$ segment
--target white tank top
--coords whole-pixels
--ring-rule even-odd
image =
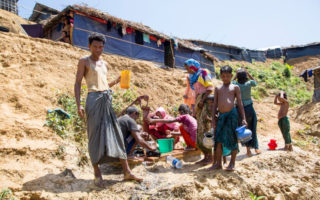
[[[85,73],[85,78],[88,89],[88,92],[94,92],[105,91],[109,89],[109,86],[107,80],[107,63],[102,60],[95,62],[88,56],[87,59],[89,64],[89,68],[86,74]]]

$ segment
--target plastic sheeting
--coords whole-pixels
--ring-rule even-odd
[[[310,56],[319,55],[320,53],[320,44],[316,44],[314,45],[310,45],[302,47],[290,48],[284,49],[284,54],[286,58],[286,60],[293,59],[291,58],[296,58],[306,56]]]
[[[150,43],[145,41],[144,45],[137,44],[135,41],[135,33],[123,35],[122,38],[114,27],[108,30],[107,25],[103,23],[79,14],[75,14],[74,17],[73,45],[78,46],[82,48],[88,49],[88,38],[91,32],[97,32],[103,34],[106,38],[106,44],[104,48],[104,52],[120,55],[133,58],[146,60],[159,63],[164,64],[164,46],[163,42],[160,46],[157,45],[157,41],[151,40],[150,39]],[[199,51],[194,51],[190,49],[180,47],[174,50],[175,56],[175,65],[179,68],[184,69],[184,61],[190,58],[193,58],[201,62],[202,66],[214,72],[214,67],[212,62],[203,57]]]
[[[32,37],[37,38],[43,38],[43,28],[41,24],[23,24],[21,25],[27,34]]]
[[[283,55],[282,49],[280,48],[277,48],[273,49],[268,49],[266,53],[266,57],[268,58],[275,59],[280,59]]]
[[[84,48],[88,48],[88,37],[91,32],[97,32],[105,35],[106,39],[106,44],[104,50],[104,52],[140,59],[147,60],[160,63],[164,63],[164,55],[163,44],[158,47],[156,41],[151,40],[150,43],[145,43],[144,45],[140,45],[135,43],[135,37],[134,33],[120,36],[115,28],[111,28],[111,30],[107,31],[107,24],[105,24],[81,15],[75,14],[74,19],[73,44],[80,47]]]

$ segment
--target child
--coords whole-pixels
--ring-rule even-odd
[[[239,71],[238,69],[235,77],[234,78],[234,79],[238,80],[233,82],[234,84],[239,86],[240,87],[242,103],[243,103],[246,118],[247,124],[248,122],[248,127],[252,132],[252,138],[251,140],[241,145],[246,146],[247,150],[247,154],[250,158],[252,155],[250,148],[254,148],[257,155],[258,154],[262,153],[259,149],[257,134],[256,130],[257,128],[257,118],[255,110],[253,106],[253,102],[251,96],[251,89],[257,85],[256,81],[250,74],[246,69],[239,69]],[[247,79],[250,78],[250,80]]]
[[[180,116],[174,119],[150,119],[151,124],[152,123],[171,123],[178,122],[183,124],[180,127],[180,132],[184,139],[187,145],[188,150],[196,148],[196,143],[197,125],[197,121],[190,114],[191,112],[189,108],[186,104],[181,104],[179,107],[178,111],[180,115]]]
[[[214,117],[216,114],[218,108],[219,114],[217,124],[215,120],[212,120],[212,126],[215,130],[215,145],[217,162],[212,165],[211,169],[222,169],[222,164],[221,162],[222,158],[223,148],[231,152],[231,159],[229,164],[226,170],[230,171],[234,170],[235,164],[236,155],[239,150],[238,147],[238,141],[237,136],[235,130],[238,125],[238,114],[237,110],[234,106],[234,101],[237,100],[237,104],[239,108],[242,120],[242,125],[247,125],[239,86],[231,84],[232,74],[232,68],[229,66],[223,66],[220,70],[220,77],[224,84],[215,88],[214,97],[214,104],[212,116]]]
[[[187,86],[184,96],[183,95],[184,100],[184,104],[188,105],[192,112],[192,115],[194,115],[195,99],[195,91],[191,89],[190,84],[190,82],[189,77],[186,78],[187,82]]]
[[[287,115],[289,107],[289,102],[288,104],[287,96],[285,92],[281,91],[280,93],[276,95],[274,100],[274,104],[279,105],[280,105],[280,109],[278,113],[278,117],[279,121],[278,120],[278,125],[282,133],[283,137],[285,141],[285,145],[284,150],[288,151],[292,151],[293,150],[291,142],[290,129],[290,123],[288,118]]]

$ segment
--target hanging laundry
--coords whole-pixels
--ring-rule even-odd
[[[178,40],[176,38],[172,38],[174,44],[174,48],[177,49],[178,47]]]
[[[137,30],[135,32],[135,41],[138,45],[139,44],[143,45],[144,43],[143,37],[143,33]]]
[[[107,24],[107,31],[111,31],[112,26],[112,22],[110,21],[108,21]]]
[[[313,71],[314,70],[310,69],[306,71],[308,71],[308,76],[311,77],[312,77],[313,73]]]
[[[122,34],[125,35],[127,34],[126,29],[126,27],[124,25],[122,28]]]
[[[132,34],[132,28],[128,27],[126,27],[126,30],[127,34]]]
[[[303,77],[305,82],[309,81],[308,80],[308,73],[306,69],[304,72],[300,74],[300,77]]]
[[[121,38],[122,36],[123,38],[122,26],[121,25],[117,25],[117,31]]]
[[[157,41],[157,38],[155,36],[151,35],[149,37],[150,40]]]
[[[143,41],[149,43],[150,43],[150,41],[149,34],[143,33]]]
[[[158,39],[157,42],[157,46],[160,47],[162,43],[160,39]]]

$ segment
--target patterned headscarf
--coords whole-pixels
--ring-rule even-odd
[[[210,73],[208,69],[206,69],[200,68],[200,63],[197,61],[193,59],[189,59],[185,61],[185,65],[186,65],[196,73],[192,74],[189,74],[190,83],[190,87],[194,90],[194,86],[193,85],[197,82],[201,83],[204,87],[206,87],[213,86],[211,73]]]

